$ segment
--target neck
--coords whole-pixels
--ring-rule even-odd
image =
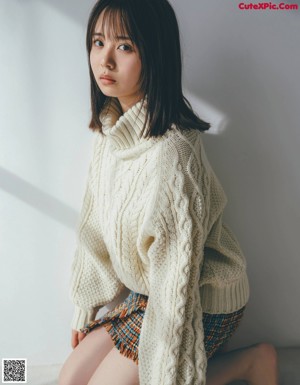
[[[107,106],[102,111],[100,115],[100,120],[102,124],[102,130],[103,132],[110,142],[111,148],[115,155],[122,158],[128,158],[137,156],[146,150],[159,140],[159,138],[149,138],[141,137],[143,126],[146,119],[147,107],[146,109],[147,99],[143,103],[142,99],[132,105],[124,114],[120,103],[117,98],[110,98]],[[148,124],[147,122],[144,133],[148,128]]]
[[[126,112],[134,105],[139,101],[141,100],[143,96],[140,94],[139,94],[132,97],[132,95],[130,98],[126,97],[117,98],[122,109],[123,114],[124,113]]]

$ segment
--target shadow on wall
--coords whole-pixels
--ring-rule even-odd
[[[0,189],[19,199],[24,202],[62,224],[72,229],[73,230],[76,225],[78,218],[78,212],[54,197],[45,192],[23,179],[11,172],[4,169],[5,168],[0,167]]]

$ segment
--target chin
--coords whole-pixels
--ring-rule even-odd
[[[100,88],[101,91],[105,96],[110,97],[116,97],[118,96],[113,93],[108,91],[109,90],[104,90]]]
[[[101,87],[98,83],[98,87],[100,90],[105,96],[114,97],[116,96],[116,91],[109,89],[109,87],[106,87],[108,88],[102,86],[101,84]]]

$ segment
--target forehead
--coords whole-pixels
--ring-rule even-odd
[[[127,34],[127,29],[125,23],[121,21],[120,10],[104,9],[99,16],[97,20],[95,25],[94,32],[98,33],[100,32],[104,34],[106,38],[113,39],[118,35],[122,35]]]

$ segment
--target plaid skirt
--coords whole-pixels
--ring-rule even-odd
[[[113,309],[100,318],[86,324],[80,331],[86,334],[98,327],[103,325],[111,337],[114,344],[121,354],[131,359],[138,365],[138,348],[140,331],[142,326],[143,317],[146,309],[148,296],[135,292],[131,290],[127,298]],[[228,314],[211,314],[203,312],[204,342],[207,356],[207,360],[213,357],[224,345],[229,339],[237,328],[243,315],[245,306],[238,311]]]

